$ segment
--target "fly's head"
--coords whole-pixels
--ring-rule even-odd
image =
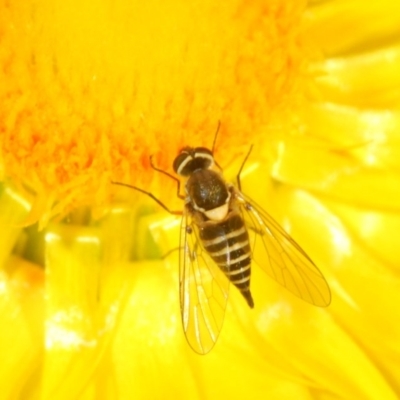
[[[173,168],[176,173],[181,176],[188,177],[196,171],[210,169],[214,164],[214,159],[212,151],[206,148],[202,147],[198,147],[194,148],[190,147],[184,147],[180,152],[175,159],[173,164]]]

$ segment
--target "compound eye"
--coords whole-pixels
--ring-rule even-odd
[[[189,176],[191,172],[188,167],[192,158],[192,156],[188,153],[185,151],[181,151],[175,159],[173,164],[173,168],[175,172],[179,175],[184,176]]]
[[[213,158],[213,153],[208,148],[202,147],[196,147],[194,150],[196,157],[200,157],[204,156],[208,158]]]
[[[207,148],[201,147],[197,147],[195,150],[195,158],[197,161],[198,166],[202,169],[207,169],[211,167],[213,165],[214,161],[213,153]]]

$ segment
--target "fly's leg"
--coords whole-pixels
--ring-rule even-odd
[[[153,156],[151,156],[150,159],[150,163],[152,168],[156,171],[162,173],[172,179],[177,183],[177,197],[183,200],[184,200],[184,196],[180,194],[181,181],[177,178],[171,174],[166,171],[160,169],[153,164]],[[182,214],[181,212],[180,214]]]
[[[240,176],[244,167],[244,166],[248,159],[251,153],[253,146],[254,145],[251,145],[249,150],[244,160],[243,161],[236,178],[237,180],[237,185],[240,192],[241,190],[241,185]]]
[[[113,184],[118,185],[130,188],[140,192],[146,195],[152,199],[158,204],[165,210],[169,213],[173,215],[181,215],[184,213],[181,211],[175,211],[170,209],[160,200],[151,193],[135,186],[124,183],[113,181],[110,182]],[[181,199],[185,199],[183,198],[185,197],[180,194],[180,187],[181,183],[180,180],[175,177],[167,172],[158,168],[154,166],[152,159],[152,155],[150,158],[150,163],[152,168],[157,171],[160,172],[169,177],[177,182],[177,196]]]
[[[161,260],[162,258],[163,260],[167,258],[176,251],[180,251],[185,248],[181,246],[182,247],[178,247],[171,249],[165,253],[161,256]]]

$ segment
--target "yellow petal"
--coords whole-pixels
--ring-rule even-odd
[[[205,3],[118,1],[112,4],[70,0],[54,2],[18,2],[0,4],[2,83],[0,88],[1,176],[8,180],[0,200],[4,236],[1,242],[0,303],[3,307],[0,344],[4,362],[0,382],[3,394],[11,398],[191,398],[396,399],[399,388],[397,309],[399,288],[397,268],[400,259],[398,235],[399,182],[398,173],[399,82],[398,5],[396,1],[315,1],[305,10],[303,1]],[[211,147],[219,120],[221,125],[214,155],[233,181],[251,142],[256,144],[242,175],[243,190],[263,205],[301,245],[325,275],[332,291],[332,304],[326,309],[311,307],[280,287],[254,266],[252,280],[256,309],[249,310],[239,293],[232,288],[224,326],[214,350],[204,358],[194,354],[186,342],[180,322],[178,269],[179,223],[141,193],[110,185],[111,179],[141,186],[174,210],[184,207],[176,197],[175,181],[151,169],[149,155],[158,168],[172,173],[172,161],[182,145]],[[21,227],[39,221],[44,233],[35,233],[37,225],[22,231]],[[32,263],[42,263],[44,272]],[[20,362],[26,353],[30,360]]]

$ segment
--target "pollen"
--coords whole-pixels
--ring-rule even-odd
[[[222,125],[218,146],[236,148],[254,141],[265,140],[264,126],[288,126],[304,94],[307,81],[308,52],[302,36],[302,15],[305,5],[303,1],[236,1],[230,2],[170,0],[166,2],[126,0],[98,2],[70,0],[48,2],[40,0],[35,2],[13,2],[0,4],[1,47],[0,52],[0,130],[1,134],[0,167],[3,179],[34,194],[34,218],[49,218],[78,206],[103,204],[110,198],[111,180],[140,185],[151,185],[153,174],[149,160],[151,154],[159,167],[168,170],[179,148],[185,145],[211,147],[218,122]]]

